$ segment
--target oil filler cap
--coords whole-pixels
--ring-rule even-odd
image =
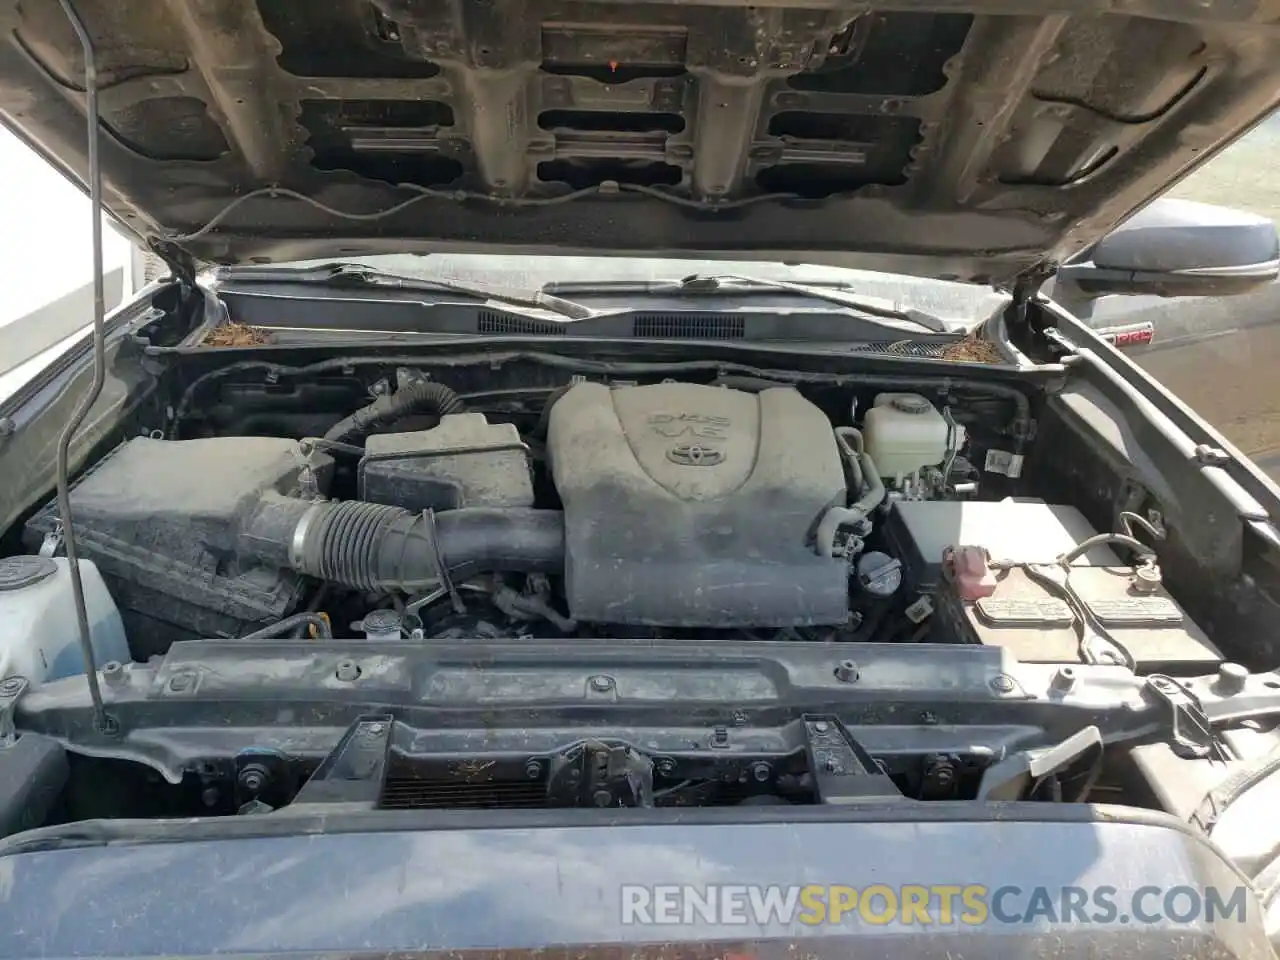
[[[51,559],[27,554],[0,559],[0,591],[17,590],[37,583],[56,573],[58,565]]]
[[[900,561],[884,553],[875,550],[862,554],[857,563],[858,580],[863,590],[872,596],[883,599],[892,596],[902,583],[902,566]]]

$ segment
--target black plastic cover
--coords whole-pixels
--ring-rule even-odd
[[[242,557],[237,540],[243,518],[267,491],[295,493],[303,461],[295,441],[280,438],[238,437],[169,441],[138,437],[117,448],[77,482],[71,494],[75,536],[81,555],[96,562],[122,615],[135,658],[166,650],[175,639],[236,636],[283,616],[296,601],[303,585],[300,575]],[[33,545],[57,525],[56,503],[49,503],[27,523],[28,541]],[[316,459],[322,480],[332,460],[322,457]]]
[[[469,507],[531,507],[535,501],[528,452],[515,426],[509,423],[489,423],[482,412],[444,415],[437,426],[429,430],[369,435],[359,467],[360,500],[406,508],[412,511],[454,509]]]
[[[0,838],[42,825],[49,811],[58,801],[70,775],[68,761],[63,745],[51,737],[33,733],[23,733],[10,743],[0,742]]]
[[[813,625],[845,622],[848,615],[848,570],[844,560],[818,557],[810,533],[827,507],[846,501],[845,477],[830,423],[822,412],[791,388],[768,389],[756,394],[703,385],[669,383],[612,390],[598,383],[581,383],[569,390],[553,407],[548,432],[548,457],[565,512],[567,600],[573,617],[595,622],[708,627]]]

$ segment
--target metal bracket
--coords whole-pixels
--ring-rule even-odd
[[[374,809],[380,800],[389,765],[391,740],[395,722],[394,716],[388,714],[359,717],[348,729],[334,749],[321,763],[290,804],[294,808],[301,805],[319,803],[341,803],[363,809]]]
[[[977,794],[977,800],[1018,800],[1036,792],[1040,785],[1086,760],[1088,765],[1082,777],[1070,796],[1062,796],[1063,801],[1075,802],[1084,799],[1095,781],[1100,770],[1103,752],[1102,736],[1097,726],[1088,726],[1059,743],[1049,747],[1020,751],[994,764],[984,772]]]
[[[1194,457],[1196,462],[1203,466],[1226,466],[1232,462],[1232,458],[1222,449],[1206,444],[1199,444],[1194,449]]]
[[[1220,665],[1218,677],[1207,686],[1198,686],[1197,698],[1205,715],[1212,724],[1238,723],[1251,719],[1263,719],[1280,714],[1280,674],[1273,672],[1240,674],[1238,666]]]
[[[55,522],[54,526],[44,537],[38,551],[39,556],[47,558],[55,557],[62,548],[64,543],[64,529],[60,520]]]
[[[594,740],[584,740],[571,745],[551,758],[547,782],[547,797],[553,804],[571,806],[618,807],[654,807],[654,761],[628,745]]]
[[[1039,262],[1017,276],[1009,289],[1011,296],[1011,306],[1017,307],[1024,319],[1030,302],[1035,298],[1041,288],[1058,270],[1058,266]]]
[[[216,326],[228,319],[227,307],[213,292],[198,283],[196,263],[189,253],[172,242],[159,238],[153,237],[148,240],[149,249],[166,263],[182,287],[184,298],[187,302],[197,301],[193,304],[193,323]]]
[[[1176,754],[1183,757],[1216,759],[1224,762],[1232,758],[1214,732],[1210,720],[1198,698],[1174,678],[1162,675],[1152,675],[1147,678],[1147,689],[1169,706],[1172,714],[1171,747]]]
[[[22,676],[13,676],[0,681],[0,750],[16,742],[16,731],[14,715],[17,702],[28,688],[28,681]]]
[[[1045,340],[1065,353],[1069,355],[1073,355],[1078,353],[1078,348],[1076,344],[1070,340],[1056,327],[1047,327],[1041,332]]]
[[[194,260],[188,252],[170,241],[157,237],[152,237],[147,240],[147,245],[151,252],[162,260],[170,269],[175,277],[184,285],[193,289],[197,286],[196,275],[196,268]]]
[[[291,760],[279,750],[267,748],[249,748],[239,752],[234,759],[236,807],[242,812],[256,812],[261,809],[274,809],[285,805],[290,801],[289,786],[293,781]]]
[[[898,800],[905,799],[897,787],[866,751],[851,738],[841,722],[834,716],[808,715],[803,718],[807,757],[818,801],[823,804],[841,805],[871,800]]]

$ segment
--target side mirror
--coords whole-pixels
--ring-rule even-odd
[[[1074,295],[1067,299],[1087,299],[1110,295],[1141,295],[1165,297],[1200,296],[1225,296],[1245,293],[1275,280],[1280,273],[1280,243],[1275,224],[1265,217],[1229,208],[1175,199],[1160,199],[1148,205],[1082,255],[1058,270],[1057,289]]]

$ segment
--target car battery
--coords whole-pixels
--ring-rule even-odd
[[[993,502],[894,502],[885,533],[903,561],[910,589],[931,597],[935,611],[932,638],[944,642],[978,643],[1000,647],[1022,662],[1080,663],[1083,610],[1105,635],[1129,653],[1140,672],[1201,673],[1213,669],[1224,657],[1162,585],[1137,581],[1134,568],[1121,562],[1110,547],[1102,545],[1074,560],[1066,576],[1067,595],[1034,577],[1034,565],[1056,565],[1057,558],[1096,533],[1075,508],[1022,499]],[[949,549],[964,546],[984,551],[988,564],[981,597],[946,577],[943,557]]]

